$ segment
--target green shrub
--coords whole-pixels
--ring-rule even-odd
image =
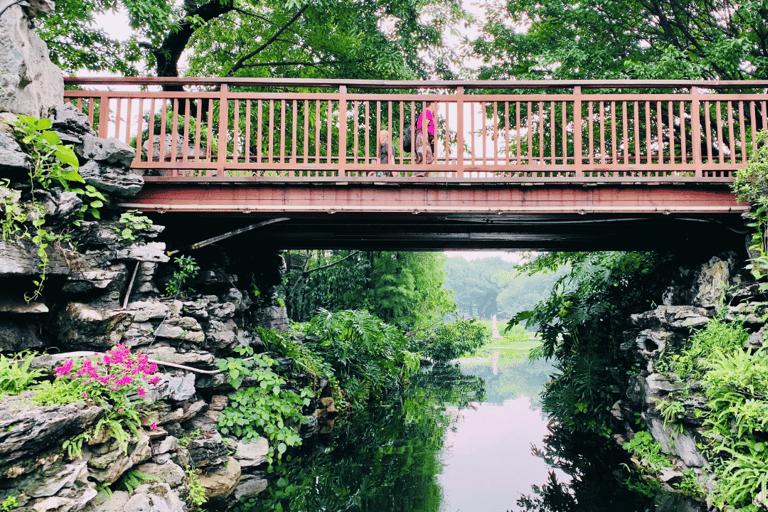
[[[457,319],[452,322],[439,324],[424,333],[418,343],[414,344],[414,348],[427,357],[437,362],[444,362],[452,360],[473,352],[487,343],[490,338],[490,330],[482,323],[474,319]]]
[[[240,358],[230,358],[218,361],[219,369],[228,373],[231,385],[238,391],[230,396],[229,404],[224,410],[218,420],[218,429],[222,434],[232,435],[252,441],[261,436],[266,437],[270,442],[268,460],[280,459],[289,447],[301,445],[301,439],[294,428],[304,420],[300,409],[309,404],[314,393],[307,387],[297,393],[282,388],[288,383],[271,369],[275,364],[274,360],[263,354],[258,354],[247,360]],[[239,349],[240,356],[250,356],[254,353],[250,347],[243,347]],[[244,382],[248,382],[248,387],[239,389]]]
[[[29,370],[36,353],[28,352],[22,352],[10,358],[0,355],[0,396],[4,394],[17,394],[22,392],[39,377],[44,373],[40,370]]]

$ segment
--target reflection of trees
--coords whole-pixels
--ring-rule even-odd
[[[411,385],[404,394],[383,403],[354,411],[352,416],[337,426],[328,445],[318,443],[304,448],[304,452],[278,466],[269,487],[256,498],[236,504],[234,510],[251,512],[280,510],[289,511],[390,511],[435,512],[440,509],[441,491],[435,476],[443,469],[439,457],[450,420],[445,406],[465,407],[471,402],[482,401],[484,397],[483,381],[475,377],[462,375],[458,367],[437,365],[422,370],[411,378]]]
[[[571,478],[567,484],[559,481],[556,471],[550,471],[547,481],[540,486],[533,486],[533,495],[522,496],[517,502],[518,507],[527,512],[589,512],[640,511],[669,512],[683,510],[694,512],[699,509],[688,500],[679,500],[670,495],[649,496],[630,489],[631,485],[643,489],[650,495],[649,486],[635,480],[638,476],[630,476],[626,469],[629,459],[627,453],[615,445],[608,438],[571,431],[559,423],[552,422],[548,427],[549,433],[544,439],[544,448],[532,447],[533,453],[546,461],[548,465],[563,472]],[[683,507],[680,501],[686,501]]]
[[[525,396],[531,399],[532,407],[540,407],[539,397],[553,369],[552,364],[540,360],[533,362],[526,362],[518,364],[498,366],[498,375],[493,374],[490,362],[480,363],[461,363],[461,369],[465,374],[479,377],[485,381],[486,391],[486,402],[500,405],[506,400],[513,399],[521,396]]]

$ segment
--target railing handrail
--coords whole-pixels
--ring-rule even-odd
[[[568,89],[579,87],[583,89],[688,89],[695,87],[706,89],[753,89],[768,88],[768,80],[630,80],[491,80],[487,81],[475,80],[405,80],[401,81],[385,80],[312,79],[276,78],[205,77],[63,77],[66,85],[135,85],[218,86],[226,84],[231,87],[263,86],[270,87],[298,87],[337,88],[341,86],[357,89],[455,89],[459,87],[467,89]]]

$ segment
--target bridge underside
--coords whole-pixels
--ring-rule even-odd
[[[186,228],[171,230],[188,238],[175,240],[179,244],[195,242],[268,219],[284,219],[235,238],[245,246],[269,246],[285,249],[307,248],[326,249],[409,250],[477,249],[576,250],[688,250],[742,247],[746,231],[741,216],[746,206],[737,204],[727,184],[675,184],[531,184],[438,182],[423,183],[384,178],[376,181],[348,179],[307,183],[258,181],[181,183],[148,178],[144,190],[121,206],[151,213],[160,225]]]

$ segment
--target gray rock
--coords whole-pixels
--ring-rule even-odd
[[[6,133],[0,130],[0,178],[7,178],[14,182],[23,181],[27,181],[29,174],[34,167],[34,163],[32,159],[28,154],[24,153],[12,137]],[[14,146],[19,149],[12,149]]]
[[[88,459],[85,458],[76,460],[69,464],[64,464],[59,461],[43,471],[38,471],[40,479],[35,479],[32,485],[25,483],[23,490],[26,495],[35,498],[51,497],[57,494],[62,488],[73,486],[77,480],[85,480],[87,476],[87,469]]]
[[[194,467],[212,467],[225,463],[228,451],[227,447],[219,433],[215,430],[206,434],[202,437],[195,438],[191,440],[187,447],[192,463]],[[240,466],[238,465],[238,471]]]
[[[665,375],[654,373],[645,378],[647,395],[651,397],[665,396],[670,393],[681,390],[685,388],[685,384],[673,377],[669,377]]]
[[[108,349],[119,343],[126,329],[130,323],[131,318],[129,313],[111,310],[98,310],[85,304],[72,302],[68,304],[54,319],[58,340],[67,347],[90,347],[98,349]]]
[[[136,469],[141,472],[159,477],[162,481],[172,487],[177,487],[183,484],[185,479],[185,473],[183,469],[173,462],[170,461],[162,465],[151,463],[146,463],[136,467]]]
[[[25,457],[30,457],[37,453],[55,446],[60,446],[63,440],[77,435],[91,427],[103,415],[103,410],[95,406],[88,406],[81,402],[63,405],[43,407],[34,407],[24,410],[12,410],[6,407],[0,407],[0,462],[0,466],[12,463]]]
[[[28,302],[21,299],[9,296],[0,297],[0,313],[7,313],[20,315],[33,314],[44,314],[49,312],[48,308],[44,303],[36,302]]]
[[[130,495],[124,491],[114,491],[109,500],[104,494],[99,494],[97,498],[87,505],[84,512],[124,512],[126,504],[130,498]]]
[[[241,473],[240,465],[237,460],[232,457],[227,457],[225,463],[217,467],[213,470],[205,473],[200,476],[200,482],[206,489],[206,495],[209,500],[223,499],[231,495],[234,491],[240,481]]]
[[[654,310],[638,314],[634,314],[630,316],[632,324],[641,329],[666,330],[681,332],[687,334],[693,328],[704,326],[710,319],[710,311],[704,308],[689,306],[670,306],[664,305],[658,307]]]
[[[159,263],[167,263],[170,259],[165,252],[166,247],[164,243],[158,242],[151,242],[146,244],[140,243],[133,244],[125,248],[117,249],[114,253],[114,259],[148,262]]]
[[[237,341],[237,332],[239,329],[233,320],[229,319],[226,323],[215,320],[211,320],[205,332],[205,337],[209,346],[215,347],[221,349],[233,347]]]
[[[76,504],[75,500],[61,497],[49,497],[34,504],[34,505],[30,508],[36,512],[69,512],[74,508]]]
[[[175,153],[177,158],[181,158],[185,155],[183,134],[176,133],[175,141],[173,134],[166,134],[162,150],[161,147],[162,138],[158,133],[153,136],[152,161],[161,161],[160,153],[163,153],[162,160],[170,159]],[[185,151],[188,157],[194,156],[195,152],[195,148],[193,144],[189,144]],[[142,146],[143,151],[147,154],[149,153],[149,140],[145,140]]]
[[[248,443],[241,441],[238,443],[236,451],[233,456],[239,461],[242,469],[250,468],[258,466],[266,462],[267,461],[266,457],[269,450],[268,440],[265,438],[260,438],[254,443]]]
[[[252,316],[255,324],[263,327],[268,330],[273,330],[283,332],[289,331],[289,323],[286,308],[275,306],[269,306],[264,308],[261,308],[253,312]]]
[[[173,436],[168,436],[157,444],[152,447],[152,452],[153,456],[167,453],[171,451],[175,451],[178,447],[178,439]]]
[[[151,483],[139,486],[136,490],[137,493],[144,493],[151,497],[154,496],[164,499],[170,510],[170,512],[184,512],[184,506],[177,494],[167,483]]]
[[[127,309],[133,312],[133,322],[146,322],[153,319],[161,319],[165,318],[169,311],[169,308],[161,302],[154,300],[150,301],[138,302],[132,302],[128,304]]]
[[[127,168],[131,166],[135,156],[135,150],[126,144],[115,138],[104,139],[88,134],[83,136],[83,145],[75,150],[83,158],[87,160],[95,160],[101,162],[105,162]]]
[[[20,239],[12,243],[0,240],[0,275],[9,276],[36,276],[40,274],[40,259],[37,254],[38,248],[28,239]],[[55,245],[47,247],[47,253],[50,260],[46,270],[46,275],[66,275],[70,273],[71,251],[66,251]]]
[[[196,394],[195,383],[195,374],[185,372],[176,374],[158,374],[161,380],[156,384],[155,388],[159,395],[159,399],[168,399],[181,402],[191,398]]]
[[[142,177],[131,170],[115,166],[102,164],[96,161],[91,160],[80,166],[80,173],[86,183],[91,185],[104,192],[124,197],[129,197],[138,193],[143,187],[144,181]]]
[[[38,117],[47,116],[49,111],[62,103],[64,87],[62,72],[50,60],[46,45],[34,31],[32,19],[20,5],[11,6],[12,0],[0,0],[0,10],[5,10],[0,20],[0,112],[11,112]],[[30,11],[47,10],[47,3],[35,1]]]
[[[95,135],[95,131],[92,128],[88,120],[88,116],[80,111],[73,103],[62,103],[55,107],[51,116],[52,124],[52,129],[58,133],[68,133],[81,135],[86,134]],[[83,137],[78,137],[77,140],[81,141]]]
[[[205,342],[205,336],[199,323],[192,317],[177,317],[168,317],[156,330],[155,335],[159,338],[163,338],[187,341],[199,344]]]
[[[0,352],[19,352],[23,350],[34,349],[41,349],[47,346],[46,340],[41,337],[40,327],[33,323],[7,319],[0,322]]]
[[[693,301],[693,305],[709,308],[715,308],[720,306],[723,302],[725,292],[729,285],[730,273],[729,264],[717,257],[713,257],[709,262],[702,266],[697,282],[698,286],[698,292]]]
[[[159,425],[163,425],[171,423],[177,423],[188,420],[194,417],[204,409],[206,405],[205,401],[200,400],[191,404],[185,404],[179,407],[171,407],[168,403],[160,402],[153,405],[153,410],[142,417],[142,425],[149,428],[152,423]]]
[[[697,447],[695,439],[687,432],[679,433],[674,437],[674,444],[675,452],[680,459],[689,467],[703,467],[707,465],[707,461]]]
[[[235,501],[243,498],[254,497],[267,488],[268,484],[267,480],[256,475],[242,475],[239,483],[235,489],[234,494]]]
[[[129,499],[124,508],[124,512],[171,512],[171,509],[166,500],[158,496],[141,493],[136,493]]]
[[[163,343],[157,343],[151,347],[138,349],[141,352],[147,354],[150,358],[162,361],[178,364],[187,365],[199,368],[210,368],[212,369],[216,367],[216,358],[210,352],[196,351],[187,351],[181,352]]]
[[[114,482],[119,478],[129,469],[147,460],[151,457],[151,449],[149,445],[149,437],[145,434],[139,431],[139,436],[134,447],[129,454],[125,454],[115,441],[109,445],[111,450],[105,454],[100,456],[91,458],[88,464],[91,469],[89,473],[91,477],[100,482],[110,483]]]
[[[662,452],[666,454],[673,454],[675,449],[673,434],[670,428],[664,426],[663,422],[660,417],[647,413],[642,413],[642,416],[647,426],[649,431],[654,439],[661,447]]]

